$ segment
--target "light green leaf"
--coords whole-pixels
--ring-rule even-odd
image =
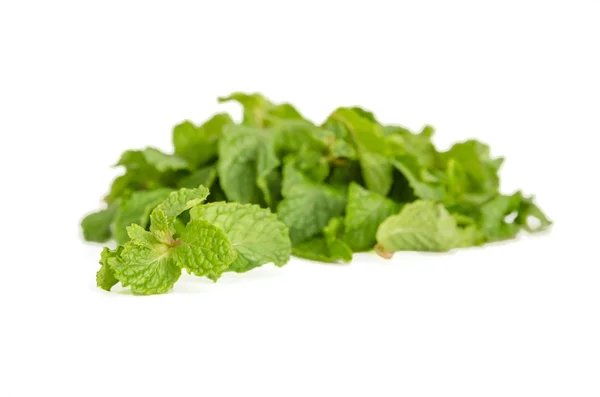
[[[356,183],[351,183],[348,192],[348,202],[346,208],[346,215],[344,220],[345,230],[343,240],[355,251],[364,251],[372,249],[376,242],[376,235],[379,225],[387,218],[400,210],[401,205],[378,194],[367,190]]]
[[[173,132],[173,142],[175,149],[175,153],[184,158],[194,167],[201,167],[216,158],[218,152],[217,148],[219,139],[222,133],[224,126],[233,123],[231,118],[228,114],[222,113],[214,116],[201,126],[196,126],[188,120],[174,127]]]
[[[164,213],[167,218],[171,222],[179,215],[183,212],[203,202],[209,196],[209,191],[204,185],[194,189],[182,188],[168,195],[168,197],[155,208]]]
[[[236,254],[225,232],[219,228],[203,220],[196,219],[189,222],[183,231],[173,250],[172,255],[175,261],[189,272],[199,276],[208,276],[215,281],[236,258]]]
[[[151,218],[150,231],[160,242],[166,244],[170,244],[174,241],[173,237],[176,231],[175,226],[175,222],[177,218],[168,218],[164,212],[157,208],[151,213]]]
[[[386,252],[407,251],[419,251],[442,252],[456,247],[459,233],[456,221],[441,204],[426,200],[419,200],[404,206],[398,215],[394,215],[386,219],[380,226],[377,232],[377,242]]]
[[[148,226],[151,211],[166,198],[173,191],[170,189],[162,188],[156,190],[135,192],[128,198],[122,199],[114,217],[113,230],[113,235],[118,244],[123,244],[129,240],[126,228],[132,224],[137,224],[144,228]]]
[[[162,243],[155,234],[147,231],[139,225],[133,224],[127,227],[127,232],[131,240],[131,243],[137,245],[148,248],[152,248],[156,245]]]
[[[125,286],[130,286],[133,293],[146,295],[164,293],[170,290],[181,274],[181,270],[172,258],[171,248],[163,244],[159,244],[151,248],[146,247],[129,242],[123,246],[123,249],[119,256],[119,260],[115,261],[109,263],[117,279]]]
[[[276,215],[256,205],[233,203],[215,203],[196,207],[191,210],[192,219],[200,219],[206,221],[222,230],[226,233],[233,248],[237,253],[237,257],[229,266],[229,270],[241,273],[267,263],[272,263],[280,267],[288,262],[291,254],[291,244],[289,239],[287,227],[277,219]]]
[[[113,251],[106,246],[101,253],[101,257],[100,261],[101,267],[96,274],[96,281],[98,287],[107,291],[110,291],[112,287],[118,283],[119,281],[115,276],[110,263],[113,262],[118,261],[118,256],[120,249]]]

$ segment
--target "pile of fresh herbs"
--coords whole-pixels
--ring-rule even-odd
[[[339,107],[320,125],[306,119],[290,104],[274,104],[259,94],[235,93],[219,102],[236,101],[243,106],[243,121],[236,124],[228,114],[217,114],[200,126],[186,121],[173,128],[174,154],[165,153],[155,148],[125,151],[117,164],[126,171],[114,180],[105,201],[106,208],[87,216],[81,224],[87,241],[104,242],[114,238],[118,245],[117,250],[103,249],[97,281],[99,287],[108,290],[118,282],[141,295],[167,292],[178,279],[183,269],[198,276],[206,276],[216,281],[224,271],[244,272],[267,263],[283,266],[291,255],[326,262],[349,262],[354,252],[374,250],[385,258],[397,251],[419,251],[440,252],[514,238],[522,229],[531,232],[546,229],[552,223],[534,203],[520,192],[509,195],[500,193],[498,171],[504,159],[491,157],[489,147],[475,140],[459,142],[446,151],[438,151],[432,143],[433,127],[427,126],[417,133],[400,126],[380,124],[371,112],[355,107]]]

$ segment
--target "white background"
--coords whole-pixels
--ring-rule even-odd
[[[0,396],[534,396],[600,396],[600,276],[598,254],[598,137],[600,133],[600,3],[596,1],[339,1],[201,1],[191,2],[71,1],[0,1],[0,145],[1,151]],[[171,126],[187,118],[199,122],[221,109],[240,113],[235,105],[218,106],[215,98],[235,90],[260,91],[276,101],[290,101],[317,122],[338,105],[360,105],[375,112],[381,120],[417,129],[427,122],[437,127],[436,143],[444,148],[454,141],[475,137],[490,144],[494,154],[507,156],[502,175],[504,191],[534,193],[555,224],[550,233],[503,244],[442,255],[398,254],[389,263],[366,253],[349,265],[325,265],[293,259],[283,270],[268,266],[243,275],[227,274],[217,284],[184,276],[170,294],[139,298],[123,292],[106,293],[94,287],[100,247],[83,243],[78,224],[83,214],[100,206],[99,200],[118,171],[110,168],[122,150],[152,145],[169,150]]]

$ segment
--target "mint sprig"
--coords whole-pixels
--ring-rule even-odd
[[[426,251],[441,252],[515,238],[519,233],[544,231],[553,224],[532,198],[519,191],[510,194],[502,193],[499,173],[505,158],[493,157],[487,144],[472,139],[454,144],[447,150],[439,150],[434,143],[435,129],[427,125],[416,132],[399,125],[383,124],[372,112],[355,106],[337,108],[320,123],[309,120],[289,103],[275,103],[259,93],[236,92],[228,96],[219,98],[219,102],[237,102],[242,108],[241,122],[236,122],[227,114],[220,112],[199,126],[186,120],[173,128],[174,153],[166,153],[152,147],[125,151],[116,165],[125,172],[114,180],[105,197],[106,208],[87,216],[82,222],[83,236],[88,241],[103,242],[113,239],[120,245],[116,250],[104,249],[101,258],[102,267],[97,275],[98,286],[108,290],[118,282],[143,295],[169,291],[184,269],[192,274],[216,280],[226,271],[242,273],[268,263],[280,266],[288,262],[291,252],[302,258],[328,262],[351,262],[353,253],[374,250],[386,258],[399,251]]]

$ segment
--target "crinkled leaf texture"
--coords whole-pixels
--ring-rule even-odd
[[[141,245],[136,244],[133,240],[124,245],[117,261],[109,262],[116,277],[123,286],[130,286],[132,293],[144,295],[165,293],[170,290],[181,274],[181,269],[177,264],[170,254],[170,249],[167,245],[159,244],[151,248]]]
[[[206,205],[194,207],[191,212],[192,219],[201,219],[221,229],[226,233],[238,257],[229,265],[229,270],[241,273],[267,263],[272,263],[280,267],[288,262],[291,254],[291,245],[288,233],[288,229],[276,216],[267,209],[261,208],[257,205],[233,203],[215,203]]]
[[[177,243],[173,253],[173,257],[181,267],[198,276],[208,276],[215,281],[228,267],[236,259],[236,253],[233,248],[232,245],[224,231],[206,221],[197,219],[189,222]]]
[[[386,219],[380,226],[377,232],[377,241],[379,245],[385,252],[408,251],[418,251],[441,252],[447,251],[457,246],[459,231],[456,221],[441,204],[428,200],[419,200],[404,206],[398,215],[394,215]]]
[[[201,186],[194,189],[183,188],[171,193],[163,202],[156,206],[156,210],[164,213],[167,218],[172,221],[183,212],[203,202],[209,196],[209,191],[205,186]]]

